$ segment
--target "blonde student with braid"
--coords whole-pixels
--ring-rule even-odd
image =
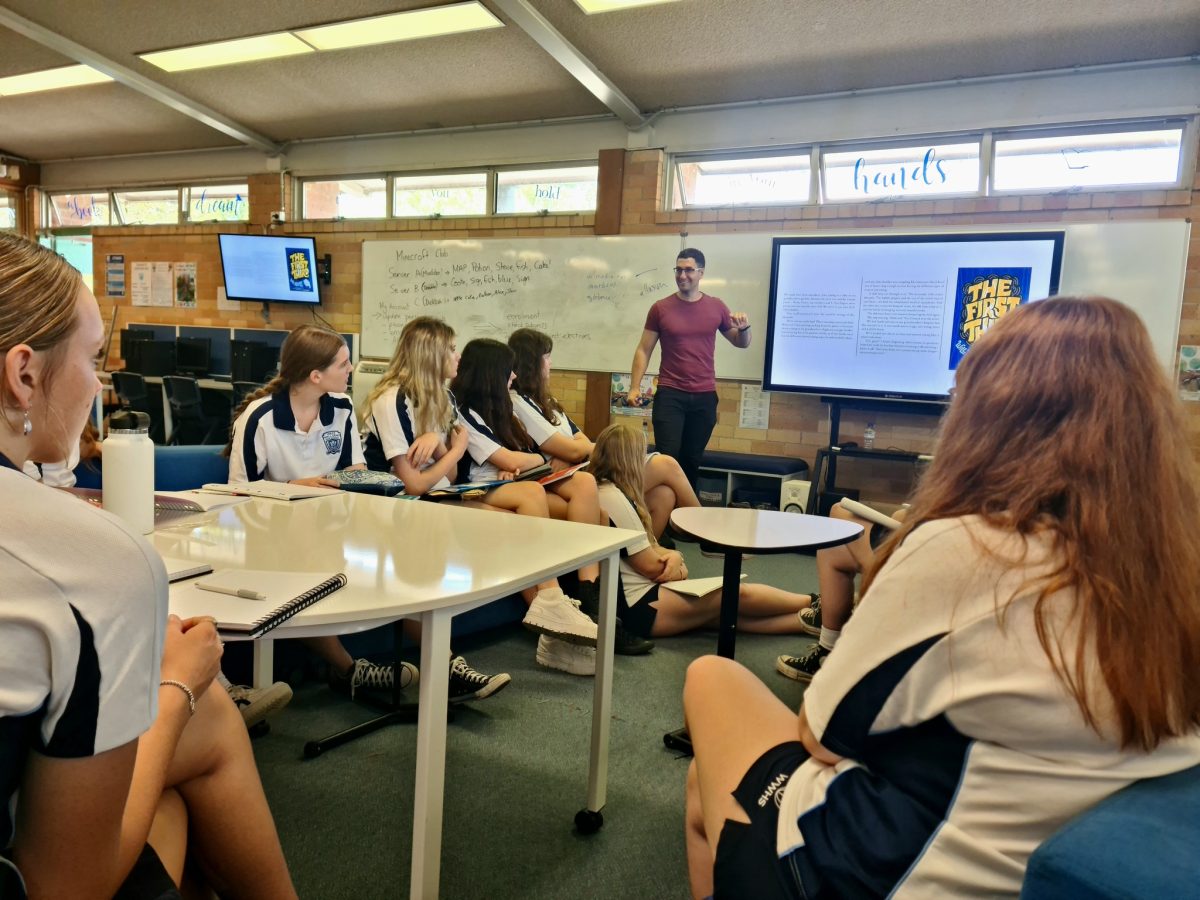
[[[677,551],[663,549],[655,540],[653,526],[642,495],[642,468],[647,446],[641,430],[611,424],[599,434],[591,459],[591,471],[599,484],[600,503],[612,526],[645,532],[645,540],[624,550],[620,564],[621,590],[618,595],[618,613],[628,630],[642,636],[664,637],[718,624],[721,598],[720,588],[698,597],[677,593],[662,583],[688,578],[688,572],[682,556]],[[811,595],[788,592],[768,585],[743,583],[740,587],[737,629],[744,632],[780,634],[804,632],[799,613],[810,605]]]
[[[425,316],[410,320],[402,331],[387,370],[368,397],[365,422],[367,459],[372,469],[393,472],[404,482],[407,493],[421,495],[459,481],[459,470],[467,452],[470,435],[445,384],[458,374],[459,358],[453,329],[440,319]],[[579,612],[553,578],[531,589],[526,599],[531,605],[525,624],[542,635],[538,647],[546,645],[561,655],[590,656],[594,668],[595,623]],[[543,518],[551,514],[545,490],[536,483],[512,482],[487,491],[480,506]]]
[[[515,380],[511,392],[514,413],[543,454],[567,464],[577,463],[590,458],[594,445],[570,419],[557,399],[548,392],[553,342],[549,335],[531,328],[523,328],[512,332],[507,343],[515,354]],[[672,510],[682,507],[698,507],[700,503],[682,468],[674,458],[662,453],[650,453],[644,459],[642,495],[652,523],[654,535],[669,546],[663,537]]]

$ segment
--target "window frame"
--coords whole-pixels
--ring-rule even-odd
[[[984,142],[982,132],[963,132],[914,136],[910,138],[870,141],[854,140],[820,145],[819,166],[820,192],[819,205],[861,204],[950,200],[986,196],[979,193],[979,184],[990,170],[990,160],[984,154]],[[888,194],[830,198],[827,191],[826,168],[826,156],[831,153],[848,154],[883,150],[916,148],[927,145],[969,144],[973,142],[979,145],[979,176],[973,190],[917,194]]]
[[[668,211],[713,210],[747,207],[763,207],[814,206],[821,204],[821,189],[819,144],[798,144],[784,148],[775,147],[725,152],[715,151],[673,154],[668,159],[666,175],[668,186],[665,199]],[[681,202],[682,188],[679,172],[679,164],[785,157],[802,156],[809,155],[809,188],[807,200],[798,202],[787,200],[771,203],[740,204],[736,203],[710,205],[706,204],[689,204]]]

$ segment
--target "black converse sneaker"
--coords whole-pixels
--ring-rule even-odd
[[[822,622],[821,617],[821,595],[817,593],[811,593],[811,605],[807,608],[799,610],[798,616],[802,629],[807,633],[814,636],[820,636]]]
[[[776,661],[776,671],[788,678],[797,681],[807,683],[811,681],[831,651],[815,643],[808,653],[802,656],[780,655]]]
[[[391,690],[395,682],[395,671],[392,665],[377,665],[365,659],[356,659],[350,672],[345,674],[336,673],[331,669],[329,679],[330,687],[337,692],[347,694],[353,698],[358,689]],[[417,684],[419,680],[418,668],[409,663],[402,661],[400,673],[400,689],[405,689]]]
[[[489,676],[472,668],[461,655],[451,658],[449,678],[449,702],[453,703],[474,699],[484,699],[498,692],[510,683],[511,679],[507,672]]]

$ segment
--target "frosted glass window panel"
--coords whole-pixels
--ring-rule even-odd
[[[996,192],[1175,184],[1179,182],[1183,131],[1182,127],[1149,130],[1033,137],[996,138],[992,187]]]
[[[393,180],[393,215],[400,217],[459,216],[481,216],[487,214],[487,183],[488,177],[486,172],[472,172],[414,176],[396,176]]]
[[[52,249],[80,272],[83,281],[87,286],[89,290],[93,290],[93,243],[91,235],[79,235],[63,236],[55,235],[52,240]]]
[[[811,162],[809,154],[788,156],[682,161],[676,163],[676,194],[674,206],[678,209],[689,207],[786,204],[795,205],[811,202]]]
[[[187,188],[187,199],[188,220],[194,222],[210,222],[249,221],[249,200],[248,187],[245,183],[230,185],[195,185]]]
[[[109,196],[107,192],[95,193],[70,193],[50,195],[50,213],[51,227],[82,227],[105,226],[110,224],[110,209]]]
[[[386,217],[387,187],[385,177],[307,181],[303,182],[303,218],[308,219],[382,219]]]
[[[978,194],[980,187],[980,144],[978,140],[969,142],[938,144],[925,143],[900,147],[823,152],[824,199],[834,202],[844,202],[954,195]]]
[[[17,226],[17,222],[16,199],[10,194],[6,192],[0,191],[0,230],[15,230]]]
[[[584,166],[547,168],[534,170],[502,171],[497,173],[496,214],[517,214],[595,211],[597,199],[598,166]]]
[[[117,191],[113,193],[117,216],[116,223],[130,225],[178,224],[180,216],[180,196],[178,188],[160,188],[156,189],[129,191]]]

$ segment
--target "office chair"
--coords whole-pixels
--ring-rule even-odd
[[[151,424],[149,434],[154,443],[161,444],[165,442],[164,418],[161,403],[154,402],[149,394],[144,377],[139,374],[115,370],[111,375],[113,388],[120,401],[122,408],[142,412],[149,416]]]
[[[205,412],[197,379],[185,376],[163,376],[163,383],[173,416],[173,429],[167,440],[167,444],[211,444],[220,442],[220,430],[223,423]]]

